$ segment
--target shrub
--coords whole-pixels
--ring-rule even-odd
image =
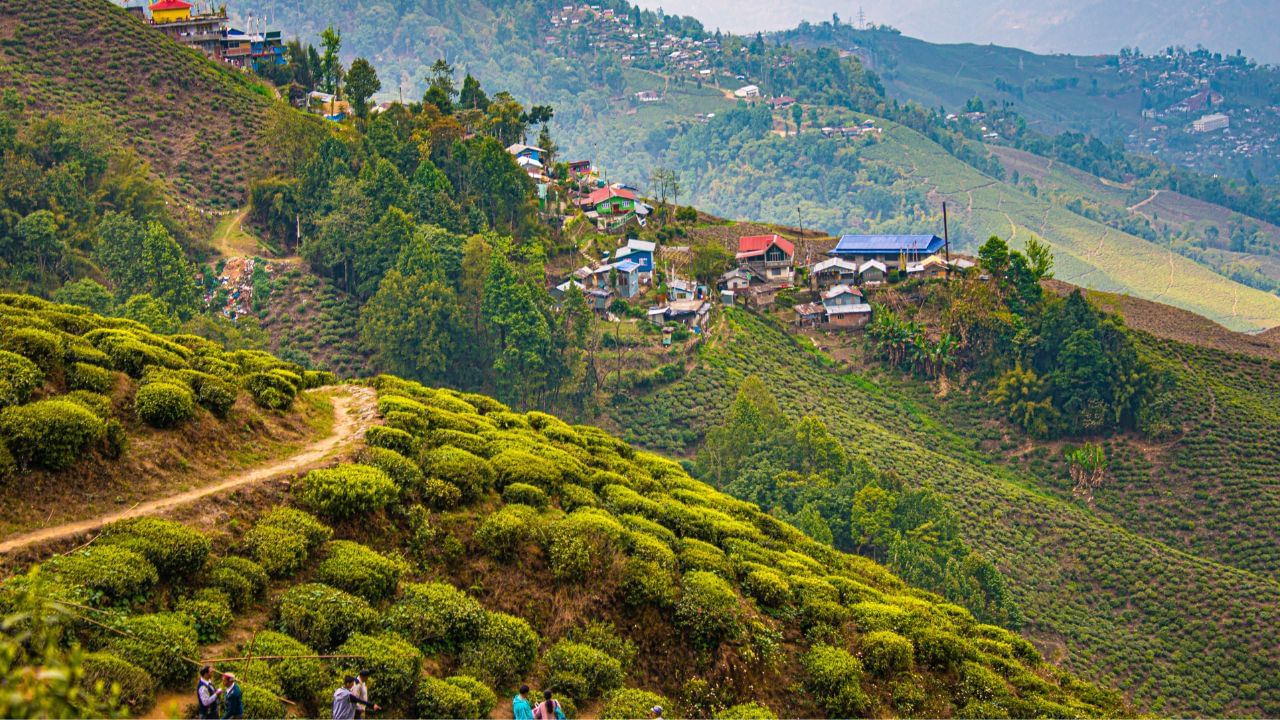
[[[516,504],[507,506],[487,516],[476,531],[475,538],[483,550],[493,557],[500,559],[509,559],[528,537],[534,525],[538,520],[538,512],[529,506]]]
[[[114,460],[123,456],[128,446],[128,437],[123,425],[118,420],[112,419],[105,422],[105,430],[102,442],[102,452],[108,458]]]
[[[111,399],[102,394],[86,390],[74,390],[60,397],[61,399],[76,403],[87,409],[100,419],[107,420],[111,415],[112,403]]]
[[[286,717],[286,708],[284,703],[279,699],[275,688],[260,682],[248,683],[239,682],[243,694],[242,699],[244,706],[245,718],[265,720]]]
[[[675,600],[677,589],[669,571],[655,562],[638,558],[630,558],[624,566],[619,591],[623,602],[634,607],[653,605],[664,608],[670,606]]]
[[[44,382],[44,373],[35,363],[21,355],[0,349],[0,408],[12,405],[20,405],[27,402],[31,394]]]
[[[977,656],[972,644],[952,633],[930,626],[926,626],[909,633],[915,648],[915,658],[932,668],[944,671],[954,669],[966,660]]]
[[[529,671],[537,656],[539,641],[536,634],[525,620],[501,612],[490,612],[485,614],[477,640],[466,644],[460,657],[462,671],[493,685],[506,685]]]
[[[291,587],[278,599],[277,614],[281,629],[296,639],[321,651],[328,651],[338,646],[354,633],[368,631],[376,621],[377,615],[364,599],[320,583],[307,583]]]
[[[63,357],[63,345],[61,337],[55,332],[32,327],[21,327],[8,332],[5,341],[6,349],[31,361],[47,374],[61,368]]]
[[[595,507],[599,506],[599,500],[591,489],[577,484],[563,484],[560,490],[560,507],[568,513],[583,507]]]
[[[584,644],[561,640],[548,651],[545,662],[550,671],[547,680],[549,685],[576,699],[594,698],[621,685],[624,678],[624,672],[619,660],[605,652]]]
[[[144,597],[160,579],[155,568],[143,555],[129,549],[108,544],[98,545],[94,544],[68,555],[54,557],[45,564],[47,570],[69,583],[80,585],[113,601],[118,602]]]
[[[428,450],[422,454],[421,463],[424,472],[430,477],[435,478],[451,483],[461,490],[463,498],[469,500],[479,497],[493,485],[494,469],[488,461],[460,448],[446,446]]]
[[[226,418],[236,401],[238,392],[234,384],[218,378],[211,376],[198,383],[196,389],[196,399],[199,405],[219,418]]]
[[[426,480],[422,494],[424,502],[435,509],[444,510],[456,507],[462,502],[463,492],[455,485],[439,478],[431,477]]]
[[[4,441],[0,439],[0,485],[6,482],[17,474],[17,464]]]
[[[527,505],[536,508],[545,508],[549,502],[546,493],[538,487],[522,483],[512,483],[504,489],[502,495],[504,502]]]
[[[619,688],[609,693],[605,698],[600,716],[602,720],[631,720],[649,717],[651,708],[655,706],[669,707],[668,701],[658,694],[637,688]]]
[[[350,541],[340,540],[329,543],[327,556],[317,569],[317,578],[322,582],[362,597],[371,602],[375,603],[394,594],[401,577],[409,568],[403,560],[383,555],[366,546]]]
[[[159,428],[171,428],[194,417],[196,405],[193,393],[187,388],[177,384],[165,382],[155,382],[143,386],[137,390],[134,400],[135,410],[139,418],[151,426]]]
[[[961,664],[956,682],[954,693],[956,704],[961,705],[975,701],[979,702],[1003,699],[1008,696],[1009,692],[1005,682],[996,672],[985,666],[973,661],[966,661]]]
[[[698,570],[714,573],[726,579],[731,579],[735,576],[732,565],[723,550],[709,543],[693,538],[684,538],[681,542],[679,557],[681,569],[685,571]]]
[[[487,457],[487,441],[482,437],[473,433],[444,429],[433,429],[428,432],[426,441],[427,447],[453,446],[467,451],[479,457]]]
[[[263,594],[269,581],[268,572],[259,564],[246,558],[235,556],[220,557],[213,562],[208,577],[210,585],[226,592],[235,610],[243,610]]]
[[[898,606],[885,603],[871,602],[862,602],[854,605],[849,608],[855,622],[862,631],[867,632],[883,630],[903,631],[911,625],[910,612]]]
[[[612,564],[621,546],[626,531],[608,512],[590,507],[575,511],[553,525],[548,548],[549,561],[554,575],[561,580],[583,579]]]
[[[767,569],[757,569],[748,573],[742,582],[742,588],[745,594],[757,600],[760,605],[773,608],[780,607],[791,600],[791,587],[785,578],[778,572]]]
[[[827,645],[816,645],[801,659],[806,672],[805,687],[830,717],[859,717],[864,715],[871,703],[861,687],[862,668],[859,661],[845,650]]]
[[[244,378],[244,386],[250,393],[256,404],[265,409],[282,410],[289,407],[297,392],[295,386],[286,379],[268,372],[253,372]]]
[[[107,429],[103,420],[79,404],[65,400],[51,399],[3,409],[0,413],[0,436],[20,467],[38,467],[56,471],[70,467],[85,449],[102,438]]]
[[[155,701],[155,682],[148,672],[116,655],[104,651],[86,654],[82,662],[82,686],[91,691],[100,684],[103,689],[109,692],[113,686],[119,688],[119,698],[133,715],[140,715],[151,708]]]
[[[328,385],[332,385],[337,383],[337,376],[332,372],[328,371],[310,370],[305,370],[302,376],[303,384],[304,389],[313,389]]]
[[[403,493],[421,493],[426,485],[426,477],[418,465],[407,457],[393,450],[381,447],[367,447],[362,449],[357,458],[358,463],[369,465],[382,470],[395,481]]]
[[[368,446],[389,449],[407,457],[415,454],[416,441],[410,433],[397,428],[380,425],[374,425],[365,430],[365,440]]]
[[[731,586],[721,577],[707,571],[693,571],[685,574],[682,583],[682,595],[676,606],[675,621],[698,644],[704,647],[712,647],[737,634],[739,628],[738,597]]]
[[[100,541],[132,549],[147,558],[163,578],[174,578],[191,574],[203,568],[213,545],[207,536],[178,522],[151,517],[139,517],[114,522],[105,527]]]
[[[257,632],[252,641],[252,651],[255,657],[272,656],[291,656],[280,659],[255,661],[265,663],[287,697],[309,703],[314,703],[323,699],[330,689],[324,661],[313,657],[316,653],[312,648],[285,634],[268,630]],[[242,654],[250,648],[241,647]]]
[[[504,450],[490,459],[499,489],[516,482],[536,486],[547,492],[555,492],[562,477],[561,471],[551,462],[535,455],[519,450]]]
[[[481,681],[468,675],[455,675],[445,679],[446,683],[461,689],[468,694],[475,706],[475,718],[488,718],[497,704],[497,697],[493,691]]]
[[[193,667],[186,658],[198,658],[198,637],[189,617],[181,613],[161,613],[132,616],[123,620],[118,628],[126,634],[112,637],[107,646],[107,650],[148,672],[160,687],[174,687],[189,682]]]
[[[308,545],[305,537],[299,534],[276,526],[264,525],[260,523],[248,531],[244,537],[244,541],[251,550],[256,561],[271,577],[286,577],[292,575],[302,569],[308,557]]]
[[[735,705],[715,714],[715,720],[777,720],[777,715],[765,705],[755,702],[748,702]]]
[[[201,644],[208,644],[220,640],[234,618],[226,594],[214,589],[207,588],[195,596],[179,601],[175,608],[178,612],[185,613],[193,619],[198,639]]]
[[[632,556],[652,561],[673,571],[677,567],[676,556],[673,550],[664,542],[656,537],[642,533],[632,532],[627,535],[631,547],[630,552]]]
[[[361,669],[368,669],[376,679],[377,696],[386,700],[380,703],[403,711],[408,707],[397,707],[398,703],[412,697],[423,658],[418,649],[393,633],[384,633],[376,635],[358,633],[351,636],[335,653],[341,655],[355,655],[361,657],[339,659],[336,664],[341,675],[356,675]]]
[[[882,677],[901,672],[909,671],[913,664],[913,647],[909,639],[890,631],[875,631],[862,636],[860,646],[862,661],[865,668],[872,673]]]
[[[295,533],[303,537],[308,551],[315,551],[332,537],[332,530],[312,515],[298,509],[282,506],[278,506],[259,519],[256,525],[263,526],[278,527]]]
[[[440,583],[405,584],[401,598],[387,610],[384,617],[386,626],[412,642],[428,654],[441,650],[455,650],[467,639],[474,638],[484,624],[486,611],[479,602],[451,585]]]
[[[308,473],[299,484],[298,497],[305,506],[330,517],[341,519],[379,511],[396,500],[399,489],[393,480],[382,470],[367,465],[345,464],[332,468],[314,470]]]
[[[416,701],[417,718],[453,718],[455,719],[488,717],[480,714],[474,698],[464,687],[430,676],[424,675],[419,680]]]

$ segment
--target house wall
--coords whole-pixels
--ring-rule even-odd
[[[828,316],[827,325],[834,329],[854,329],[863,327],[869,322],[871,313],[847,313],[839,315]]]
[[[182,9],[160,10],[152,12],[152,18],[155,23],[165,23],[174,21],[187,19],[190,15],[190,8],[184,8]]]

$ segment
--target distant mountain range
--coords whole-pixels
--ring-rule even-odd
[[[736,32],[785,29],[803,21],[829,20],[833,11],[847,21],[856,21],[860,7],[868,23],[893,25],[905,33],[935,42],[995,43],[1039,52],[1087,54],[1115,52],[1124,47],[1138,47],[1148,52],[1174,44],[1193,48],[1198,44],[1219,52],[1233,53],[1238,49],[1262,63],[1280,63],[1280,45],[1274,41],[1273,29],[1280,18],[1280,5],[1272,0],[1038,0],[997,0],[985,3],[932,0],[792,0],[757,5],[722,0],[640,0],[640,6],[695,16],[710,28]]]

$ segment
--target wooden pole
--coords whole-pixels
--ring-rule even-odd
[[[951,261],[949,251],[949,233],[948,228],[947,205],[944,200],[942,206],[944,225],[944,246],[946,262],[946,266],[945,277],[948,282],[951,278]]]

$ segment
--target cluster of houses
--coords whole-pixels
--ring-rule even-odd
[[[206,306],[233,320],[253,313],[253,276],[256,265],[260,261],[252,257],[237,257],[228,258],[217,279],[219,288],[205,293],[204,300]],[[221,308],[212,308],[220,290],[226,290],[225,302]],[[272,267],[268,264],[264,264],[264,269],[268,274],[272,273]]]
[[[808,285],[820,300],[794,306],[798,324],[805,326],[823,325],[835,329],[861,327],[869,321],[872,309],[865,296],[866,291],[887,281],[891,273],[902,273],[908,278],[926,278],[946,275],[949,270],[974,267],[972,261],[961,258],[949,261],[942,256],[946,242],[935,235],[844,235],[827,254],[827,258],[808,266]],[[765,309],[773,304],[779,291],[795,287],[797,272],[794,243],[775,234],[740,237],[734,267],[719,278],[717,285],[724,303]]]
[[[194,49],[214,60],[248,70],[256,70],[266,65],[285,63],[283,39],[279,30],[254,29],[244,30],[230,26],[225,6],[199,8],[185,0],[158,0],[149,4],[125,0],[124,9],[141,21],[148,24],[180,44]]]
[[[639,199],[637,187],[621,183],[606,184],[599,176],[589,159],[567,163],[568,179],[573,185],[570,191],[571,203],[601,231],[610,232],[622,230],[634,221],[643,227],[653,208]],[[539,147],[516,142],[506,149],[536,184],[540,199],[545,199],[547,189],[553,181],[547,151]]]

